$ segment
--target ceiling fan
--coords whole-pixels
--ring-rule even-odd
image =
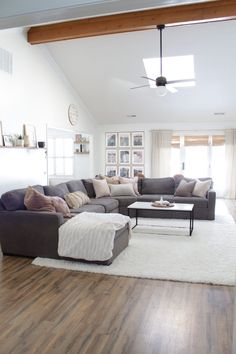
[[[194,80],[192,79],[178,80],[174,80],[168,81],[162,74],[162,62],[163,58],[162,53],[162,32],[165,27],[165,25],[158,25],[157,28],[160,32],[160,76],[155,79],[144,76],[141,77],[155,82],[156,85],[159,90],[158,93],[160,96],[164,96],[167,92],[167,90],[168,90],[173,93],[177,92],[176,88],[170,85],[172,85],[178,83],[188,82],[192,82]],[[130,89],[136,89],[150,86],[149,84],[145,85],[133,87]]]

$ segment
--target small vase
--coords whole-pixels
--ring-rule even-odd
[[[29,136],[28,135],[24,135],[24,147],[29,147]]]

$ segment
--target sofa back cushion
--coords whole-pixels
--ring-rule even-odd
[[[142,179],[141,186],[141,193],[144,194],[164,194],[173,195],[175,191],[175,183],[174,178],[170,177],[167,177],[163,178],[146,178]]]
[[[6,210],[10,211],[21,210],[25,210],[26,208],[24,204],[24,199],[27,188],[23,188],[25,189],[17,189],[9,191],[5,193],[1,196],[2,203]],[[40,185],[36,185],[32,187],[35,189],[39,192],[43,194],[44,194],[44,190],[42,186]]]
[[[65,196],[65,195],[69,194],[69,190],[66,184],[67,183],[61,183],[54,186],[44,186],[44,189],[45,195],[50,196],[57,196],[62,198],[63,200]]]
[[[87,195],[87,192],[82,181],[83,180],[70,180],[72,181],[68,181],[66,184],[70,193],[77,192],[77,191],[82,192]]]

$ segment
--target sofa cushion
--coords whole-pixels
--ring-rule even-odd
[[[25,210],[26,208],[24,204],[24,199],[27,188],[23,188],[25,189],[17,189],[9,191],[5,193],[1,196],[2,203],[6,210],[10,211],[21,210]],[[40,185],[34,185],[33,188],[37,190],[39,192],[43,194],[44,194],[44,190],[42,186]]]
[[[131,204],[137,201],[137,197],[135,196],[118,196],[114,198],[119,202],[119,207],[126,207]]]
[[[83,194],[87,194],[87,192],[82,181],[83,180],[71,180],[67,182],[66,183],[66,184],[70,193],[71,193],[79,191],[85,193]]]
[[[97,199],[98,198],[103,197],[110,196],[110,190],[107,182],[106,179],[94,179],[92,180],[95,193]]]
[[[95,198],[96,194],[95,196],[95,191],[93,185],[92,179],[82,179],[82,181],[84,185],[86,190],[89,197],[90,198]]]
[[[151,195],[152,194],[143,194],[145,195],[141,195],[137,197],[137,200],[140,201],[146,202],[150,201],[151,202],[155,201],[159,201],[162,196],[163,200],[168,200],[166,201],[172,202],[174,196],[172,195],[155,194]]]
[[[165,177],[167,178],[146,178],[142,179],[142,194],[165,194],[169,195],[174,194],[175,188],[175,183],[174,178],[170,177]]]
[[[175,196],[174,198],[174,202],[179,203],[195,204],[193,205],[197,208],[207,208],[208,206],[208,200],[206,198],[194,197],[183,197]]]
[[[134,192],[134,188],[132,183],[128,183],[130,184],[111,185],[110,186],[111,195],[112,197],[121,196],[136,196],[136,193]]]
[[[188,182],[186,180],[182,179],[179,184],[175,192],[175,196],[190,197],[192,196],[192,193],[196,183],[196,180]]]
[[[67,186],[66,183],[61,183],[54,186],[44,186],[44,189],[45,195],[50,196],[57,196],[62,198],[64,199],[66,198],[64,198],[66,194],[69,194],[69,191]]]
[[[80,191],[75,191],[77,192],[70,193],[66,195],[65,194],[65,199],[70,208],[78,208],[85,204],[89,203],[90,201],[89,197],[84,193]]]
[[[2,211],[6,210],[0,198],[0,211]]]
[[[105,209],[104,206],[100,205],[93,204],[89,203],[84,205],[79,208],[71,209],[71,212],[72,214],[77,213],[86,212],[90,212],[105,213]]]
[[[24,199],[24,203],[27,209],[27,210],[34,211],[39,211],[56,212],[56,209],[51,198],[40,193],[35,189],[31,187],[28,187],[26,191]]]
[[[102,205],[105,209],[105,211],[109,213],[110,212],[119,207],[119,204],[117,200],[113,198],[107,197],[104,197],[100,198],[90,199],[90,203],[94,205]]]

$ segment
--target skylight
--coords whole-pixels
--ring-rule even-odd
[[[186,87],[195,86],[194,58],[193,55],[187,55],[185,56],[163,57],[162,61],[163,71],[163,76],[167,78],[167,81],[178,80],[193,79],[193,81],[182,83],[176,83],[171,86],[178,87]],[[150,78],[156,79],[160,74],[160,58],[144,58],[143,61],[146,72],[146,76]],[[149,80],[150,87],[154,88],[156,86],[154,81]]]

